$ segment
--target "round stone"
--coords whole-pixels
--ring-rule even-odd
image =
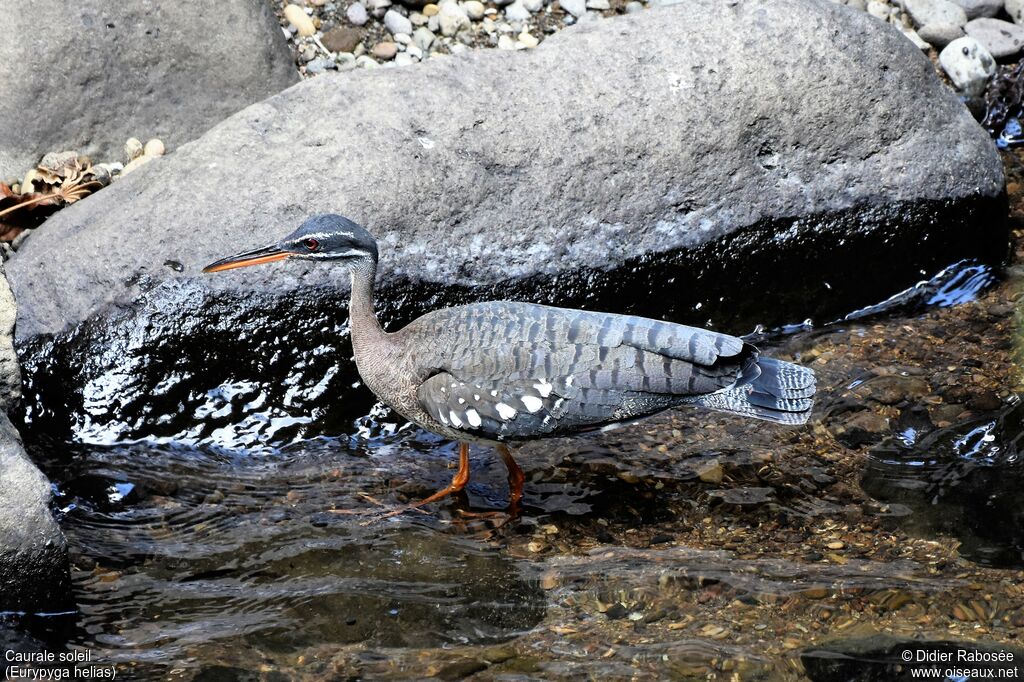
[[[375,58],[383,61],[387,61],[393,59],[397,52],[397,45],[392,42],[382,42],[377,44],[372,48],[371,53]]]

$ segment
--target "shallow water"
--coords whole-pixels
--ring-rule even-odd
[[[78,614],[28,623],[39,637],[119,666],[121,679],[322,679],[326,677],[576,677],[695,678],[737,673],[741,679],[888,680],[893,649],[847,646],[881,632],[905,638],[919,632],[935,641],[1005,643],[1024,614],[1021,568],[1021,498],[1017,450],[1021,408],[1013,401],[937,426],[928,412],[929,393],[899,389],[903,374],[878,374],[879,360],[849,346],[884,330],[945,334],[964,322],[942,318],[994,294],[992,270],[966,262],[906,292],[827,326],[797,325],[757,335],[794,359],[816,363],[823,391],[811,426],[794,430],[685,411],[579,439],[531,445],[520,458],[528,477],[524,519],[500,528],[459,512],[502,508],[507,490],[501,468],[487,449],[473,450],[474,480],[462,499],[366,526],[367,515],[425,495],[448,482],[454,445],[399,423],[389,412],[358,396],[330,416],[315,411],[323,387],[285,381],[272,392],[253,395],[236,383],[198,395],[167,435],[139,442],[118,442],[117,429],[97,432],[87,417],[78,418],[77,444],[41,436],[55,406],[40,404],[29,415],[30,451],[52,478],[71,547]],[[888,417],[887,430],[846,451],[821,435],[826,427],[848,441],[851,433],[833,425],[847,410],[877,403]],[[892,363],[921,340],[911,335],[878,351]],[[830,338],[850,347],[840,356],[827,349]],[[994,592],[978,595],[974,584],[992,584]],[[1011,286],[998,286],[996,307]],[[166,410],[164,394],[149,398]]]

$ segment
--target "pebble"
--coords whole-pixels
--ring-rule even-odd
[[[372,48],[371,53],[373,56],[380,60],[387,61],[393,59],[397,52],[397,45],[392,42],[382,42],[377,44]]]
[[[483,18],[485,10],[484,4],[478,0],[468,0],[462,4],[467,15],[471,20],[478,21]]]
[[[1004,4],[1003,0],[954,0],[954,2],[964,10],[966,15],[969,20],[981,17],[995,17],[1003,8]]]
[[[917,30],[922,40],[941,50],[951,42],[965,35],[961,27],[954,24],[928,24]]]
[[[393,35],[394,41],[400,45],[409,45],[412,41],[410,34],[398,33]]]
[[[141,141],[134,137],[128,139],[125,144],[124,151],[129,161],[131,161],[137,158],[143,154],[143,145]]]
[[[904,0],[904,8],[911,18],[915,27],[930,24],[951,23],[963,27],[967,22],[967,17],[962,7],[948,0]]]
[[[586,11],[586,0],[559,0],[559,3],[563,10],[564,10],[572,16],[578,18],[584,15]]]
[[[323,35],[321,41],[324,47],[330,51],[335,53],[348,52],[353,52],[357,45],[361,44],[363,37],[363,31],[349,27],[338,27],[329,31]]]
[[[160,139],[154,138],[146,142],[142,153],[146,156],[155,157],[164,155],[165,151],[165,145]]]
[[[380,65],[373,58],[366,55],[362,55],[357,57],[355,62],[358,67],[365,68],[378,68]]]
[[[931,46],[921,38],[919,34],[913,29],[896,23],[896,26],[919,50],[926,51],[930,50]]]
[[[643,11],[644,5],[640,2],[636,0],[632,0],[626,4],[625,9],[626,13],[637,13]]]
[[[521,22],[528,21],[531,15],[521,0],[515,0],[512,4],[508,5],[504,10],[506,18],[510,21],[515,22]]]
[[[420,48],[423,52],[427,52],[434,41],[436,37],[434,33],[425,27],[420,27],[413,32],[412,39],[414,44]]]
[[[867,11],[870,15],[882,20],[887,21],[891,13],[890,6],[880,0],[871,0],[867,5]]]
[[[958,89],[969,95],[979,95],[983,93],[988,82],[996,72],[996,61],[982,44],[970,36],[966,36],[953,41],[942,50],[939,56],[939,63]]]
[[[599,11],[602,11],[610,9],[610,4],[609,0],[586,0],[586,8]]]
[[[366,7],[362,4],[357,2],[349,6],[346,12],[346,17],[350,23],[356,26],[363,26],[368,21],[369,17]]]
[[[441,5],[438,15],[439,27],[443,36],[450,37],[455,35],[461,30],[469,26],[470,22],[468,17],[464,9],[454,2],[448,2]]]
[[[438,14],[439,12],[439,8],[437,4],[429,3],[423,7],[422,11],[423,15],[429,18]]]
[[[1024,46],[1024,27],[1002,20],[990,18],[979,18],[967,23],[965,30],[968,36],[972,37],[985,47],[990,54],[997,59],[1008,57],[1018,54]]]
[[[315,59],[306,64],[306,72],[309,74],[319,74],[324,72],[329,69],[333,69],[336,65],[334,60],[321,57],[322,58]]]
[[[353,53],[343,52],[336,55],[336,62],[337,68],[341,71],[345,71],[350,70],[356,67],[356,57]]]
[[[544,0],[522,0],[523,6],[531,13],[536,13],[542,10],[544,6]]]
[[[414,26],[421,26],[426,25],[428,21],[428,17],[419,12],[412,12],[409,17],[410,20]]]
[[[299,35],[305,37],[311,36],[315,34],[316,30],[314,23],[302,8],[294,4],[289,4],[284,7],[283,13],[286,20],[295,27]]]
[[[415,44],[410,44],[407,48],[407,54],[411,57],[417,60],[422,60],[424,55],[424,51],[420,47]]]
[[[384,23],[386,28],[392,35],[401,34],[410,35],[413,31],[413,27],[411,21],[405,16],[393,9],[388,9],[384,16]]]
[[[395,56],[394,62],[396,66],[400,67],[412,65],[414,62],[413,58],[409,54],[405,53],[400,53]]]
[[[374,16],[379,18],[383,17],[387,10],[392,5],[391,0],[366,0],[367,7]]]
[[[517,49],[516,42],[508,35],[504,34],[499,37],[497,45],[498,49],[503,50],[513,50]]]
[[[535,47],[539,44],[539,39],[534,36],[525,29],[518,37],[518,42],[527,48],[531,49]]]
[[[1004,6],[1006,12],[1015,23],[1019,24],[1024,23],[1024,0],[1005,0]]]

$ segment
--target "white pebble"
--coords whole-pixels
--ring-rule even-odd
[[[304,37],[311,36],[317,31],[313,21],[305,12],[302,8],[294,4],[289,4],[285,6],[283,13],[286,20],[296,28],[299,35]]]

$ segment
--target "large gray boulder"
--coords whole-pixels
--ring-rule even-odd
[[[473,286],[587,268],[612,268],[638,256],[700,246],[783,218],[804,220],[811,237],[833,247],[849,236],[814,223],[836,212],[996,198],[1004,181],[995,147],[959,101],[940,84],[929,61],[895,30],[844,7],[817,0],[701,1],[566,30],[531,52],[482,51],[406,69],[362,71],[316,78],[240,112],[191,144],[55,216],[31,238],[9,267],[13,285],[22,305],[19,336],[61,331],[111,303],[129,303],[147,281],[195,278],[202,265],[221,255],[279,238],[311,213],[338,211],[366,225],[381,239],[384,276]],[[289,291],[330,281],[327,267],[289,265],[203,279],[203,286],[236,291]],[[184,264],[180,274],[167,261]]]
[[[85,0],[69,2],[62,0],[0,0],[0,179],[20,176],[48,152],[76,149],[99,160],[121,161],[121,150],[127,137],[162,138],[170,149],[195,138],[225,117],[298,81],[298,76],[269,3],[249,0],[226,0],[211,6],[149,0]]]
[[[9,268],[21,306],[18,330],[33,375],[32,392],[89,415],[66,422],[100,439],[132,435],[198,433],[182,414],[228,414],[197,405],[222,381],[268,385],[267,399],[245,398],[231,419],[294,385],[339,384],[310,394],[335,397],[351,385],[351,374],[331,369],[335,327],[343,331],[345,281],[336,268],[296,262],[203,277],[199,268],[217,257],[279,239],[310,214],[335,210],[366,225],[381,239],[380,306],[392,321],[431,307],[484,297],[505,297],[636,312],[746,332],[757,322],[774,324],[836,315],[878,300],[961,257],[1001,258],[1007,245],[1002,167],[993,144],[909,40],[867,14],[821,0],[694,0],[683,5],[572,27],[529,52],[482,51],[402,69],[349,72],[310,80],[235,115],[199,139],[56,215],[29,239]],[[61,385],[46,378],[56,368],[74,375]],[[111,432],[97,426],[106,419],[129,425]],[[67,333],[51,344],[32,338]]]
[[[50,612],[68,607],[71,589],[66,541],[50,511],[51,488],[49,482],[27,457],[17,432],[4,413],[0,410],[0,611]]]

